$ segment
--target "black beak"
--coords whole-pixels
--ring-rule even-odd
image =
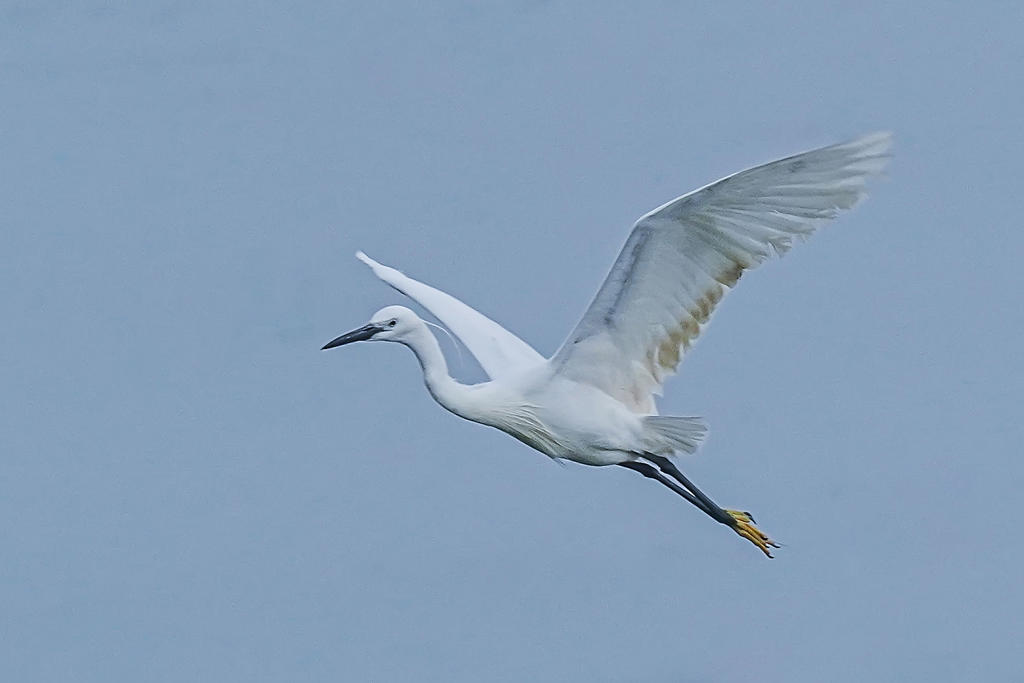
[[[380,331],[380,327],[370,324],[363,327],[339,336],[322,347],[322,351],[350,343],[367,340]]]

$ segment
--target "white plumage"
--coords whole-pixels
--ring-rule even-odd
[[[559,350],[548,360],[515,335],[453,297],[376,262],[361,252],[356,255],[380,278],[430,311],[465,344],[492,381],[464,386],[451,378],[435,337],[413,311],[396,305],[380,310],[366,326],[333,340],[324,349],[359,340],[394,341],[410,347],[421,363],[429,392],[443,407],[462,417],[501,429],[547,455],[591,465],[621,465],[667,485],[716,520],[728,525],[768,554],[772,542],[754,526],[749,514],[717,507],[668,460],[677,452],[694,453],[707,430],[700,418],[657,416],[655,397],[709,321],[715,307],[745,272],[775,254],[780,254],[864,196],[867,181],[885,167],[892,138],[886,133],[876,133],[842,144],[821,148],[742,171],[668,202],[640,218],[590,306]]]

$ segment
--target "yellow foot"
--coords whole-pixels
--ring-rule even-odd
[[[725,509],[726,513],[735,520],[735,525],[731,527],[742,537],[747,539],[760,549],[767,557],[772,558],[770,548],[776,548],[780,547],[758,528],[753,524],[753,519],[749,513],[735,510]]]

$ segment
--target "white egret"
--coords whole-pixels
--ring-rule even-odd
[[[867,181],[885,166],[892,137],[887,133],[875,133],[846,143],[820,148],[742,171],[673,200],[641,217],[582,319],[556,353],[547,359],[503,327],[451,296],[357,253],[379,278],[422,305],[450,329],[477,359],[491,381],[468,386],[452,379],[436,338],[416,314],[402,306],[389,306],[375,313],[367,324],[326,344],[324,350],[363,340],[399,342],[410,348],[419,360],[428,391],[440,405],[460,417],[497,428],[551,457],[596,466],[619,465],[658,481],[771,556],[773,541],[756,527],[750,513],[721,508],[689,481],[670,459],[674,454],[695,452],[708,430],[701,418],[658,416],[654,398],[707,324],[717,303],[734,287],[744,271],[788,250],[795,238],[803,238],[863,197]]]

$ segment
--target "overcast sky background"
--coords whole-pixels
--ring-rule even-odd
[[[0,677],[6,681],[654,681],[661,682],[1022,680],[1022,398],[1021,153],[1024,148],[1024,12],[1016,2],[960,10],[958,3],[801,3],[781,5],[651,3],[622,7],[562,2],[409,4],[188,2],[4,2],[0,7],[0,296],[4,349],[0,380]],[[662,413],[705,415],[712,438],[684,468],[720,504],[752,510],[763,528],[785,544],[774,562],[661,487],[619,468],[560,467],[503,434],[453,418],[430,401],[411,353],[394,345],[366,344],[321,354],[319,346],[400,298],[351,257],[356,248],[466,300],[550,354],[579,317],[638,216],[664,201],[742,167],[883,128],[896,133],[895,160],[869,200],[787,256],[745,277],[661,401]],[[450,364],[463,380],[481,377],[465,353]]]

